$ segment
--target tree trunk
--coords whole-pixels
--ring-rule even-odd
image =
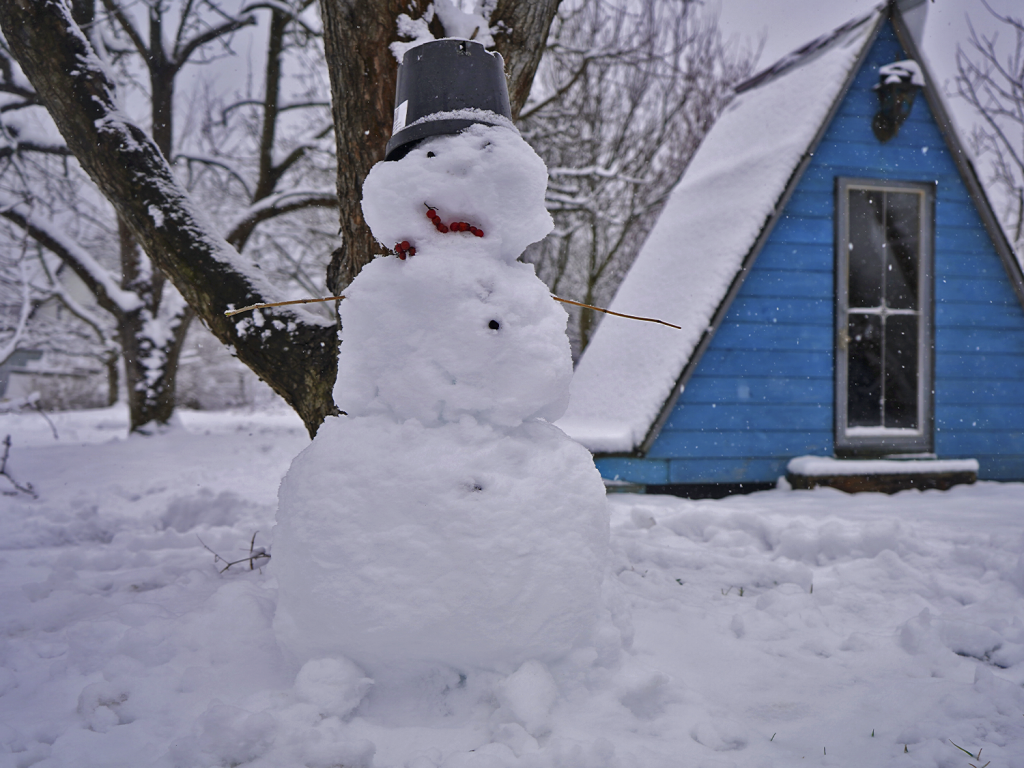
[[[151,134],[154,141],[166,159],[170,161],[173,144],[173,109],[175,70],[167,58],[163,47],[162,12],[158,4],[149,9],[150,39],[147,64],[150,73],[151,95]]]
[[[119,232],[122,272],[122,287],[137,294],[144,304],[138,310],[118,315],[118,336],[124,361],[131,432],[144,432],[153,425],[157,427],[168,423],[174,411],[178,360],[193,312],[185,305],[172,312],[166,310],[164,299],[165,277],[154,268],[145,254],[141,252],[129,228],[119,220]]]
[[[174,324],[166,330],[170,338],[153,338],[151,327],[152,318],[147,309],[127,314],[119,324],[119,339],[123,348],[131,432],[143,432],[167,424],[174,412],[175,402],[177,363],[192,314],[186,306],[182,312],[169,321]]]
[[[109,408],[117,403],[119,395],[119,364],[122,357],[116,353],[112,353],[107,355],[104,361],[107,372],[107,397],[106,404]]]
[[[526,103],[535,74],[546,45],[549,30],[561,0],[498,0],[491,16],[492,28],[497,27],[501,30],[494,35],[496,49],[504,59],[512,114],[514,121]]]
[[[397,66],[396,60],[387,46],[397,40],[395,20],[400,13],[420,16],[428,4],[422,0],[385,0],[375,3],[364,0],[321,0],[325,53],[329,71],[338,163],[337,191],[338,195],[341,245],[332,256],[327,275],[328,289],[338,296],[372,257],[377,246],[363,218],[361,207],[361,184],[372,166],[383,159],[386,143],[391,134]]]

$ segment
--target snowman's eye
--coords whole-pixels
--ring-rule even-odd
[[[499,330],[501,326],[497,320],[491,319],[488,324],[488,327],[493,330]]]
[[[435,153],[432,151],[428,151],[426,156],[429,158],[431,158],[435,157]]]

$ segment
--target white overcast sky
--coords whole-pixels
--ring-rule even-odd
[[[757,41],[764,34],[765,46],[757,68],[767,66],[788,52],[853,18],[869,11],[878,4],[878,0],[708,0],[709,9],[719,8],[722,31],[728,36],[735,35]],[[944,93],[952,91],[956,72],[955,59],[957,44],[967,45],[967,19],[968,15],[978,31],[995,29],[991,18],[980,0],[928,0],[924,32],[923,51],[928,66]],[[958,100],[947,97],[946,101],[962,129],[973,121],[971,113]],[[997,11],[1021,15],[1024,5],[1020,0],[990,0],[989,4]],[[1001,37],[1008,43],[1013,39],[1005,32]]]

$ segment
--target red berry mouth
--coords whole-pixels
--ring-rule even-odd
[[[468,232],[477,237],[485,237],[483,230],[466,222],[453,222],[449,225],[445,224],[435,208],[424,202],[427,209],[426,216],[440,233],[445,234],[449,232]],[[409,241],[403,240],[395,245],[394,250],[400,260],[405,260],[407,256],[415,255],[416,249]]]

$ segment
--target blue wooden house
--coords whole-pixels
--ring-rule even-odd
[[[688,167],[610,306],[614,311],[658,317],[682,326],[683,331],[611,318],[602,322],[577,366],[570,408],[558,425],[592,450],[603,477],[656,490],[701,496],[773,486],[794,457],[813,456],[840,459],[976,459],[980,479],[1024,481],[1024,277],[916,47],[912,27],[925,6],[911,1],[886,4],[810,43],[741,85]]]

